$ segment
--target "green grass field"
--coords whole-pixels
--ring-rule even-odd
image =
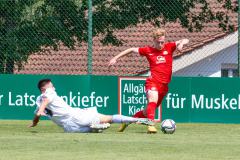
[[[30,129],[26,127],[31,121],[0,121],[0,160],[74,160],[84,159],[89,160],[93,159],[100,160],[116,160],[120,159],[141,160],[221,160],[236,160],[240,159],[240,125],[226,124],[182,124],[178,123],[176,133],[172,135],[165,135],[160,132],[154,135],[146,134],[146,126],[136,125],[132,125],[123,133],[118,133],[116,132],[118,125],[114,125],[103,133],[97,134],[78,134],[80,133],[71,134],[63,133],[62,129],[57,127],[51,121],[41,121],[39,125],[35,128]]]

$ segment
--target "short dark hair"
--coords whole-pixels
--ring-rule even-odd
[[[41,88],[45,86],[47,84],[51,82],[51,79],[41,79],[38,83],[38,88],[41,92]]]

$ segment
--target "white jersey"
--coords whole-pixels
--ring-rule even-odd
[[[47,98],[49,101],[49,103],[46,108],[44,112],[50,119],[60,126],[64,126],[63,125],[70,117],[71,119],[72,113],[74,113],[74,108],[70,107],[61,97],[59,97],[55,91],[54,89],[48,88],[44,93],[39,96],[38,96],[36,101],[37,107],[35,111],[35,114],[39,109],[39,108],[41,105],[43,98]]]

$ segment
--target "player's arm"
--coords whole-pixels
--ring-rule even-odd
[[[183,39],[175,42],[176,44],[176,46],[179,51],[182,51],[184,45],[188,44],[189,43],[189,39]]]
[[[130,48],[128,49],[127,49],[123,51],[111,59],[108,66],[114,65],[116,63],[117,59],[120,59],[118,58],[128,55],[126,54],[135,53],[139,53],[138,49],[139,51],[139,48]]]
[[[47,98],[43,98],[43,100],[39,108],[39,109],[35,115],[33,119],[32,124],[29,125],[29,127],[34,127],[38,124],[39,120],[42,115],[45,115],[44,111],[48,104],[49,104],[49,100]]]

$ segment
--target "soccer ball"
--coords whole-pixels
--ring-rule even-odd
[[[170,119],[168,119],[164,120],[161,124],[161,131],[165,134],[173,134],[174,133],[176,129],[176,125],[174,121]]]

